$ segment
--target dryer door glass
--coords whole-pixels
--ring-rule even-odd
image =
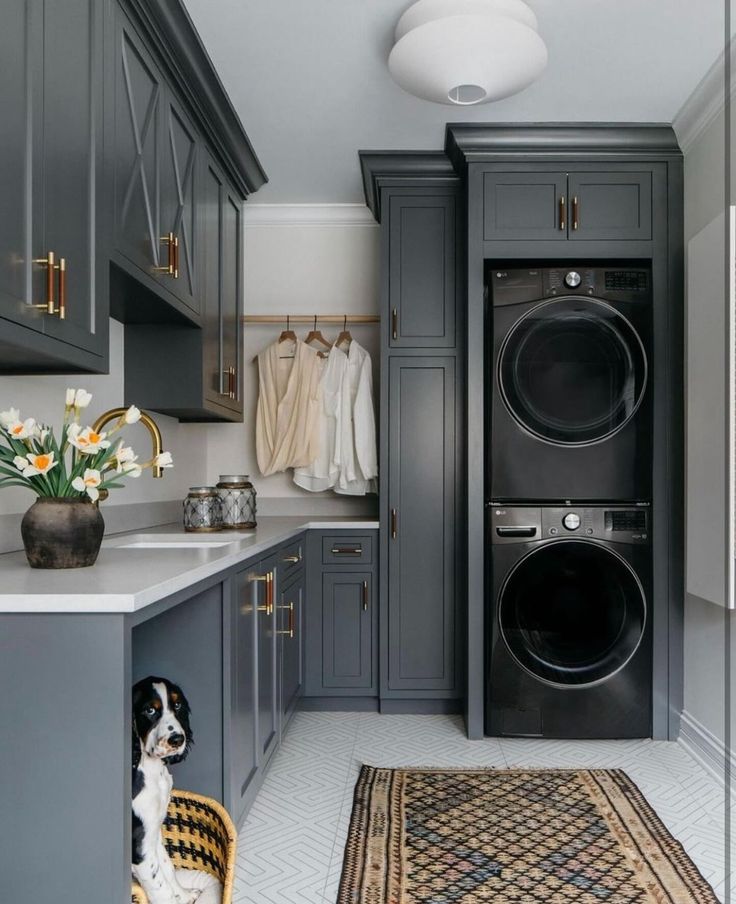
[[[498,379],[504,403],[518,423],[538,438],[560,445],[579,445],[601,441],[621,429],[635,413],[643,397],[647,378],[647,360],[642,342],[630,322],[612,306],[597,299],[566,297],[537,305],[517,322],[507,335],[499,356]]]
[[[514,658],[534,676],[557,685],[578,686],[602,681],[619,671],[636,652],[644,633],[646,618],[646,604],[641,585],[629,565],[614,552],[591,542],[562,540],[539,547],[521,560],[510,574],[501,591],[498,614],[502,637]]]

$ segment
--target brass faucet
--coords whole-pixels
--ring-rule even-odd
[[[159,428],[151,416],[144,412],[140,413],[140,421],[148,430],[152,439],[154,457],[158,456],[163,450],[162,436]],[[119,407],[108,410],[98,417],[94,423],[92,429],[94,433],[99,433],[105,425],[114,420],[118,420],[123,417],[128,409],[124,407]],[[163,468],[153,464],[152,471],[152,475],[155,479],[163,477]]]

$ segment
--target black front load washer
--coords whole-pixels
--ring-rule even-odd
[[[489,269],[492,340],[492,366],[489,414],[486,430],[490,472],[489,499],[575,501],[646,499],[651,498],[651,273],[647,267],[567,267]]]
[[[642,738],[651,736],[652,660],[650,593],[651,578],[650,513],[647,505],[571,506],[509,506],[493,504],[489,520],[492,576],[489,581],[486,710],[486,734],[494,736],[532,736],[550,738]]]

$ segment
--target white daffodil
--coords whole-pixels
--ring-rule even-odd
[[[105,439],[106,433],[95,433],[90,426],[74,432],[70,427],[67,436],[69,443],[79,450],[82,454],[94,454],[109,447],[111,442]]]
[[[19,409],[11,408],[9,410],[0,412],[0,426],[7,429],[8,426],[13,423],[17,423],[20,419],[20,414]]]
[[[22,472],[24,477],[30,477],[38,475],[45,475],[54,467],[59,463],[54,460],[54,452],[50,452],[37,455],[30,453],[26,456],[27,460],[25,468]]]
[[[153,460],[153,465],[162,468],[169,468],[173,467],[173,459],[171,453],[165,451],[158,454]]]
[[[142,473],[142,467],[135,461],[129,461],[124,463],[117,469],[121,474],[127,477],[134,478],[140,477]]]
[[[88,407],[92,399],[92,394],[81,388],[76,390],[74,398],[74,407],[77,409],[82,409]]]
[[[36,425],[35,429],[34,436],[41,444],[43,444],[51,431],[47,426],[43,425]]]
[[[30,465],[27,459],[21,456],[15,456],[13,463],[16,468],[21,472],[22,472]]]
[[[67,408],[73,407],[75,403],[75,399],[77,390],[73,388],[66,388],[65,404]]]
[[[6,430],[11,437],[17,440],[24,440],[34,435],[36,428],[35,419],[29,418],[24,421],[17,420],[6,425]]]
[[[127,410],[123,416],[123,419],[126,424],[132,424],[136,423],[140,420],[141,416],[141,412],[135,405],[131,405]]]
[[[99,497],[99,492],[98,488],[102,481],[100,471],[93,469],[86,469],[83,476],[76,477],[72,482],[72,487],[79,492],[86,492],[89,497],[92,501],[97,501]]]
[[[116,465],[116,470],[120,473],[125,471],[125,465],[136,462],[138,457],[132,448],[124,446],[122,440],[114,453],[114,457]]]

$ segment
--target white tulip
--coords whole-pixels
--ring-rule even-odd
[[[80,409],[88,407],[92,398],[92,394],[81,388],[76,390],[74,401],[75,408]]]
[[[6,428],[12,423],[18,422],[20,418],[20,414],[19,409],[11,408],[9,410],[0,412],[0,425],[5,428]]]
[[[160,453],[155,457],[153,461],[153,465],[162,468],[168,468],[173,467],[173,459],[171,453],[165,451]]]
[[[133,424],[139,421],[141,416],[140,410],[135,406],[131,405],[125,413],[124,416],[124,420],[126,424]]]

